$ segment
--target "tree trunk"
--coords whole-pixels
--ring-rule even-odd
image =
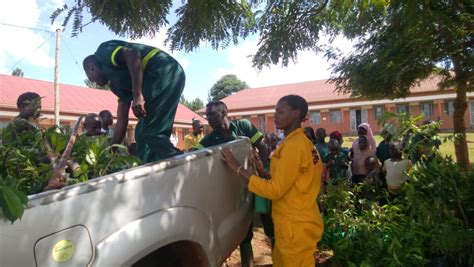
[[[456,87],[456,97],[454,103],[453,123],[454,127],[454,134],[460,138],[456,138],[454,143],[457,162],[463,170],[470,170],[470,166],[468,150],[467,142],[466,137],[466,130],[464,118],[465,113],[468,107],[467,100],[467,83],[463,78],[462,80],[463,75],[460,62],[459,57],[454,56],[452,57],[455,75]]]

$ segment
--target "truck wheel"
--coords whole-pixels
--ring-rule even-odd
[[[200,245],[190,241],[179,241],[161,248],[149,254],[132,265],[134,267],[206,267],[210,265],[205,254],[203,250]]]

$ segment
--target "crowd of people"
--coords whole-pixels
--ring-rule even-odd
[[[371,184],[380,188],[386,188],[391,194],[395,195],[403,184],[407,176],[403,174],[413,166],[412,160],[407,158],[402,152],[403,148],[402,142],[398,140],[393,140],[390,131],[382,131],[383,141],[377,146],[371,127],[368,123],[363,123],[358,126],[357,133],[357,137],[353,142],[350,147],[342,147],[343,139],[342,135],[338,130],[330,133],[328,142],[326,142],[326,130],[323,128],[318,128],[315,135],[311,127],[305,127],[305,134],[315,145],[324,164],[325,170],[322,177],[324,188],[329,184],[334,186],[343,184],[350,185],[361,183]]]
[[[382,133],[384,140],[377,146],[370,125],[364,122],[358,126],[356,139],[349,148],[343,146],[344,139],[339,131],[330,132],[328,139],[326,129],[320,128],[315,131],[310,127],[302,128],[308,112],[308,105],[305,99],[296,95],[283,96],[275,105],[275,126],[281,133],[262,133],[248,119],[229,120],[227,107],[223,101],[212,101],[206,105],[206,116],[212,131],[204,136],[201,120],[192,120],[193,131],[184,138],[185,148],[182,152],[170,141],[175,113],[184,86],[185,76],[181,66],[168,54],[154,47],[120,41],[111,41],[101,44],[95,54],[87,57],[83,63],[88,79],[100,85],[110,84],[112,92],[119,98],[115,127],[112,131],[113,117],[109,110],[88,114],[85,118],[83,126],[85,135],[92,137],[107,134],[111,144],[123,143],[128,122],[130,108],[139,120],[136,130],[135,143],[128,144],[130,154],[137,156],[145,163],[167,158],[184,153],[226,143],[244,135],[249,139],[255,151],[253,155],[256,171],[244,168],[229,149],[223,147],[222,156],[228,166],[248,184],[248,190],[271,202],[271,210],[260,214],[265,233],[270,238],[273,249],[273,266],[315,266],[314,254],[323,233],[323,225],[317,201],[318,195],[333,186],[363,183],[379,185],[395,196],[405,180],[405,173],[412,165],[412,160],[403,157],[403,141],[393,140],[388,130]],[[30,92],[18,97],[19,115],[9,127],[13,139],[15,132],[36,129],[34,122],[38,118],[41,107],[41,98],[38,94]],[[252,225],[240,246],[242,266],[250,266],[252,261]]]

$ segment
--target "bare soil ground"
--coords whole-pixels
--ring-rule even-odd
[[[252,240],[252,244],[254,256],[254,266],[259,267],[267,267],[272,266],[271,250],[271,246],[270,242],[264,233],[262,227],[254,227],[253,230],[254,235]],[[221,267],[237,267],[241,266],[239,248],[237,248],[226,261]]]
[[[254,227],[253,230],[254,236],[252,240],[253,251],[254,255],[254,267],[272,267],[271,246],[270,242],[264,233],[262,227]],[[333,257],[333,251],[319,251],[315,256],[316,258],[317,266],[330,266],[329,260]],[[241,267],[240,256],[240,252],[238,247],[224,263],[221,267]]]

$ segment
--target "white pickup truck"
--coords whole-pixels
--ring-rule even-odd
[[[97,266],[101,267],[130,266],[220,266],[244,238],[251,221],[253,196],[247,190],[243,180],[230,170],[221,159],[220,146],[182,155],[162,161],[115,173],[61,189],[29,196],[28,206],[21,220],[12,224],[0,218],[0,267],[13,267],[42,266],[48,267],[61,266]],[[248,139],[241,139],[224,144],[236,154],[238,160],[246,165],[250,164],[251,146]]]

